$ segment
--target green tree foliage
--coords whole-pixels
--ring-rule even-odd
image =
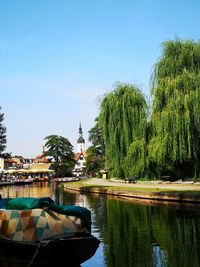
[[[85,164],[85,172],[91,177],[101,176],[100,175],[100,171],[103,167],[103,158],[98,156],[96,152],[96,150],[94,146],[90,146],[87,150],[87,156]]]
[[[134,172],[140,168],[133,168],[134,164],[144,165],[145,151],[147,122],[147,104],[144,96],[139,89],[132,85],[128,84],[118,84],[113,91],[104,96],[103,100],[101,102],[100,109],[99,122],[102,129],[103,139],[105,146],[105,158],[107,167],[111,168],[112,171],[111,175],[113,176],[122,178],[128,175],[135,174]],[[138,148],[139,154],[135,154],[133,147],[137,146]]]
[[[5,150],[6,146],[6,141],[7,143],[6,136],[6,128],[3,124],[4,118],[4,113],[1,112],[1,106],[0,109],[0,154]]]
[[[190,166],[190,170],[195,170],[195,173],[189,175],[196,175],[199,167],[200,145],[200,42],[176,40],[164,42],[162,46],[162,54],[155,66],[152,78],[152,86],[151,91],[153,99],[152,108],[152,112],[150,120],[150,126],[152,134],[149,146],[149,157],[150,161],[156,163],[158,174],[167,169],[171,166],[175,167],[176,174],[181,175]],[[183,169],[184,165],[187,168]]]
[[[95,119],[95,126],[90,129],[89,132],[89,140],[92,144],[92,145],[95,149],[97,156],[100,157],[104,155],[105,151],[104,143],[103,141],[102,134],[102,130],[100,126],[98,121],[98,117],[96,118]]]
[[[52,168],[55,170],[56,176],[62,176],[69,175],[74,166],[75,162],[73,159],[73,153],[72,151],[73,147],[67,138],[61,136],[55,135],[50,135],[45,138],[45,140],[47,140],[45,144],[45,156],[49,156],[53,159]]]
[[[85,165],[86,171],[89,175],[95,177],[96,175],[100,175],[100,171],[103,167],[104,169],[104,156],[105,150],[102,135],[102,131],[99,125],[98,118],[96,118],[95,121],[95,126],[90,129],[89,132],[89,141],[93,144],[88,148],[87,152],[87,156]]]

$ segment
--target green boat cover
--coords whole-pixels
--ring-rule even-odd
[[[13,210],[22,210],[39,209],[37,208],[51,210],[56,212],[62,214],[69,216],[74,216],[79,217],[83,220],[84,224],[88,231],[89,232],[91,232],[91,213],[87,208],[78,206],[66,206],[57,204],[55,201],[48,197],[34,198],[28,198],[24,197],[26,198],[9,198],[0,200],[0,209]]]

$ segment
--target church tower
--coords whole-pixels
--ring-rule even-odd
[[[84,170],[85,166],[86,158],[87,155],[85,149],[85,141],[83,137],[83,133],[81,123],[79,125],[79,137],[77,141],[77,151],[78,152],[74,153],[74,158],[76,162],[76,163],[72,172],[74,176],[80,177],[80,176],[84,174]]]
[[[85,149],[85,141],[83,137],[82,126],[81,127],[81,123],[80,121],[79,130],[79,137],[77,141],[77,151],[78,153],[82,153]]]

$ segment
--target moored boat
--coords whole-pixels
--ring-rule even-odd
[[[0,266],[18,267],[19,266],[49,266],[49,264],[56,264],[59,266],[80,266],[80,264],[92,257],[95,253],[99,245],[100,241],[91,234],[91,214],[89,210],[85,208],[77,206],[64,206],[56,204],[53,200],[47,197],[42,198],[26,198],[4,199],[0,200]]]
[[[32,184],[33,182],[33,178],[24,178],[26,179],[18,178],[20,179],[15,179],[15,185],[19,185]]]
[[[0,182],[0,186],[10,185],[14,185],[15,183],[15,181],[11,180],[1,180]]]

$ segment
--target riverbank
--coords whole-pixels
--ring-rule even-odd
[[[196,203],[200,204],[200,183],[179,182],[175,183],[170,183],[160,181],[148,182],[126,183],[122,181],[112,179],[110,180],[92,178],[78,182],[68,183],[64,183],[64,190],[69,190],[78,191],[82,193],[88,193],[103,194],[110,195],[118,197],[140,199],[162,201],[183,202],[188,203]]]

